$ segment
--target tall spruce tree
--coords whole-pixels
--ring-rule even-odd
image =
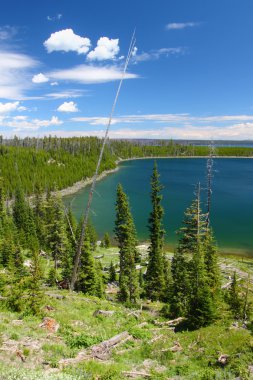
[[[78,276],[78,280],[76,284],[77,290],[81,291],[85,294],[100,297],[103,295],[101,273],[100,269],[95,262],[92,253],[91,245],[88,236],[86,235],[83,245],[82,250],[82,254],[81,259]]]
[[[195,197],[190,207],[186,210],[183,222],[183,226],[180,230],[180,235],[179,244],[172,261],[173,293],[173,297],[171,303],[171,311],[174,316],[187,316],[189,325],[193,328],[197,328],[211,323],[215,316],[215,301],[211,288],[212,278],[209,279],[207,270],[206,257],[205,253],[208,248],[208,254],[213,262],[213,269],[215,266],[215,258],[214,254],[211,250],[212,246],[210,236],[207,239],[205,217],[202,213],[200,205],[200,185],[198,184],[195,194]]]
[[[159,178],[160,176],[157,169],[157,165],[155,161],[151,180],[151,196],[152,210],[149,217],[149,230],[150,236],[149,257],[147,270],[146,275],[146,296],[152,300],[158,300],[163,298],[165,288],[164,269],[163,249],[164,239],[164,230],[162,226],[162,219],[164,212],[161,203],[162,198],[161,191],[163,187],[160,183]]]
[[[240,296],[237,277],[235,270],[232,278],[232,281],[228,294],[227,300],[231,311],[234,318],[239,319],[241,319],[243,316],[243,304],[242,300]]]
[[[123,190],[122,186],[119,184],[117,188],[116,208],[115,233],[118,243],[120,258],[119,292],[118,297],[123,302],[136,302],[139,297],[139,287],[135,261],[136,255],[136,232],[127,197]]]
[[[64,266],[69,267],[67,266],[71,265],[69,255],[69,244],[67,236],[65,219],[64,210],[61,198],[57,195],[51,195],[48,200],[47,205],[47,218],[49,223],[47,226],[48,235],[47,238],[47,243],[52,255],[55,265],[55,269],[57,269],[59,261],[64,262]]]
[[[217,246],[214,240],[213,232],[212,231],[210,227],[208,227],[205,234],[203,237],[203,242],[204,258],[205,268],[208,275],[208,283],[212,293],[213,297],[217,297],[219,295],[220,291],[221,282],[220,273],[220,269],[218,263],[218,259]]]
[[[43,302],[44,298],[44,294],[42,288],[43,273],[42,268],[40,257],[38,251],[34,250],[32,253],[32,258],[31,262],[30,275],[28,279],[27,286],[27,292],[28,294],[26,302],[26,313],[34,315],[40,315]]]

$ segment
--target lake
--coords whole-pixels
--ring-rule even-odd
[[[253,159],[220,158],[214,160],[214,169],[211,220],[216,239],[221,250],[228,253],[247,254],[253,256]],[[147,219],[151,209],[150,200],[150,177],[153,169],[154,159],[142,159],[121,162],[118,170],[97,183],[92,205],[91,217],[100,238],[106,232],[113,233],[115,214],[115,198],[117,184],[121,183],[128,196],[135,222],[139,241],[144,241],[148,239]],[[177,237],[176,232],[181,224],[185,208],[189,206],[194,196],[194,187],[200,181],[202,189],[202,210],[205,211],[206,197],[206,158],[168,158],[164,159],[156,159],[161,182],[164,186],[162,204],[165,210],[164,225],[166,232],[166,243],[171,249],[176,245]],[[64,198],[65,204],[70,204],[76,217],[80,218],[86,205],[88,192],[88,186],[75,194]]]

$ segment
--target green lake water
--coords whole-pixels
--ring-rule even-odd
[[[214,160],[214,170],[212,203],[211,222],[219,247],[224,251],[229,253],[246,254],[253,256],[253,159],[245,159],[221,158]],[[119,170],[109,175],[97,183],[92,205],[91,217],[100,238],[105,232],[113,233],[115,214],[115,198],[117,184],[121,183],[129,198],[139,240],[144,241],[148,239],[147,219],[151,208],[150,201],[150,178],[154,163],[154,159],[145,159],[122,162],[119,166]],[[171,247],[175,246],[177,238],[176,231],[180,226],[185,208],[189,206],[193,197],[195,183],[200,182],[202,187],[202,209],[205,210],[206,196],[206,158],[185,158],[183,159],[157,159],[158,168],[161,182],[164,186],[162,204],[165,210],[164,225],[166,232],[166,243]],[[77,193],[64,198],[65,205],[70,203],[76,217],[80,218],[86,205],[89,187],[86,187]]]

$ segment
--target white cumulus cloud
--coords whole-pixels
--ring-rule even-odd
[[[17,100],[17,102],[1,103],[0,101],[0,114],[3,114],[10,113],[10,112],[18,110],[19,106],[19,102]]]
[[[66,52],[73,51],[78,53],[79,54],[85,54],[88,52],[91,45],[90,39],[85,37],[81,37],[81,36],[75,34],[72,29],[66,29],[51,34],[51,35],[44,43],[45,48],[47,49],[48,53],[50,53],[54,51],[62,51]]]
[[[78,108],[76,104],[72,101],[68,102],[65,102],[58,107],[57,111],[62,112],[68,112],[66,113],[70,112],[72,113],[73,112],[78,112]]]
[[[45,83],[49,81],[49,77],[48,79],[44,74],[40,73],[38,74],[33,76],[32,81],[34,83]]]
[[[96,60],[100,61],[105,60],[111,60],[115,59],[120,50],[119,45],[119,39],[110,39],[107,37],[102,37],[97,41],[97,45],[94,50],[90,51],[88,55],[87,54],[87,59],[91,61]]]

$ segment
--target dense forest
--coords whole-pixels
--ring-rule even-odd
[[[151,179],[151,199],[152,209],[148,222],[150,237],[147,266],[145,272],[137,271],[136,266],[143,263],[137,248],[136,232],[127,197],[121,185],[117,188],[116,203],[115,236],[119,249],[119,283],[118,300],[125,303],[135,304],[142,297],[155,301],[165,302],[167,315],[174,318],[186,318],[188,327],[195,328],[210,324],[218,315],[217,310],[224,297],[230,306],[234,317],[246,320],[249,318],[249,305],[246,298],[239,299],[235,275],[229,292],[220,294],[220,276],[217,260],[217,249],[209,222],[208,212],[201,212],[200,185],[196,186],[195,196],[185,215],[179,234],[179,242],[171,263],[167,259],[164,250],[164,231],[162,221],[164,212],[158,170],[155,164]],[[13,310],[33,314],[40,313],[41,285],[45,280],[49,287],[60,283],[67,289],[70,285],[76,249],[80,238],[82,221],[77,223],[70,209],[66,210],[60,197],[48,191],[45,199],[39,187],[35,187],[35,196],[32,202],[26,201],[22,187],[16,187],[13,206],[6,208],[3,180],[0,182],[0,264],[4,269],[0,275],[1,292],[6,298],[8,307]],[[85,294],[103,297],[107,277],[103,275],[103,269],[97,260],[95,261],[92,252],[96,250],[97,238],[93,225],[89,224],[85,233],[79,265],[78,275],[74,284],[74,289]],[[40,267],[40,254],[48,256],[52,263],[45,279]],[[111,264],[110,271],[110,279],[116,280],[115,269]],[[105,247],[109,246],[110,239],[107,234],[102,243]],[[24,265],[25,259],[30,261],[27,269]]]
[[[209,215],[210,209],[201,210],[201,204],[209,204],[208,200],[201,200],[200,184],[197,183],[192,202],[185,211],[182,226],[178,232],[179,242],[172,256],[168,255],[164,246],[164,236],[163,219],[165,211],[163,207],[161,191],[163,187],[159,178],[159,169],[155,162],[150,181],[150,196],[151,210],[148,220],[142,220],[149,226],[149,238],[147,250],[144,254],[139,250],[135,226],[128,198],[122,186],[118,185],[115,201],[116,212],[114,236],[118,249],[117,258],[106,264],[103,260],[110,248],[112,237],[106,233],[98,248],[97,234],[90,222],[86,228],[84,240],[81,247],[81,256],[73,289],[76,295],[84,295],[86,304],[93,303],[98,304],[107,297],[108,289],[115,289],[109,301],[126,309],[128,313],[138,319],[138,311],[142,312],[142,305],[154,305],[154,311],[163,321],[153,321],[152,313],[144,323],[148,325],[151,320],[159,325],[153,330],[162,329],[164,325],[176,332],[192,331],[222,324],[235,323],[250,332],[252,328],[251,315],[252,308],[250,290],[250,281],[241,281],[236,271],[225,285],[218,261],[218,249],[210,225]],[[65,146],[38,148],[34,147],[2,146],[3,158],[9,153],[16,172],[15,190],[9,191],[8,196],[12,195],[13,202],[7,203],[6,184],[5,176],[0,177],[0,309],[3,314],[14,313],[22,323],[30,318],[43,318],[47,321],[47,313],[55,309],[48,304],[48,297],[56,297],[61,300],[66,297],[51,292],[59,292],[63,289],[69,290],[78,243],[80,239],[82,221],[77,222],[70,209],[65,208],[60,196],[51,191],[45,176],[41,185],[31,177],[23,177],[24,173],[29,173],[28,166],[33,164],[32,174],[36,173],[35,167],[44,170],[42,165],[48,165],[48,160],[56,160],[55,170],[50,171],[51,163],[47,172],[53,184],[62,167],[62,176],[68,175],[63,163],[74,165],[90,149],[89,159],[86,163],[87,175],[92,175],[92,171],[87,162],[92,162],[94,168],[100,143],[98,139],[76,139],[76,146],[64,139],[58,141]],[[73,328],[67,322],[59,333],[61,339],[74,350],[63,355],[77,355],[78,348],[91,346],[101,340],[90,333],[75,335]],[[109,145],[103,165],[115,165],[109,149],[114,149],[114,158],[126,157],[132,149],[144,154],[143,147],[115,142]],[[231,359],[231,374],[248,373],[247,367],[252,357],[247,339],[241,359],[244,363],[242,368]],[[150,333],[132,327],[131,332],[134,339],[145,339]],[[204,377],[194,377],[204,379],[214,379],[217,367],[213,360],[213,368],[205,370]],[[168,146],[151,147],[149,152],[168,151]],[[28,191],[28,183],[35,197],[29,200],[25,196]],[[143,349],[144,357],[152,355],[145,342]],[[113,315],[113,311],[99,310],[102,315]],[[62,347],[57,355],[58,361],[65,360],[61,353]],[[173,351],[181,350],[180,344],[176,341]],[[161,362],[167,365],[168,361],[161,352]],[[19,352],[25,363],[27,351]],[[114,376],[101,378],[119,379],[118,371]],[[207,177],[211,178],[210,166],[207,165]],[[106,323],[103,319],[98,319],[97,325]],[[209,181],[209,189],[207,193],[211,196],[211,181]],[[81,302],[78,307],[80,311],[85,312]],[[59,366],[50,359],[51,367]],[[83,172],[76,170],[76,179]],[[65,315],[72,312],[71,304]],[[102,255],[96,255],[98,249],[102,250]],[[236,336],[232,342],[237,347]],[[228,360],[221,355],[219,360]],[[64,179],[57,184],[64,185]]]
[[[96,137],[70,138],[66,138],[46,137],[42,139],[30,138],[21,139],[17,138],[9,140],[4,140],[0,137],[0,174],[4,179],[4,188],[8,198],[12,198],[17,186],[21,186],[26,196],[33,194],[38,184],[44,191],[55,189],[62,189],[72,185],[76,182],[88,177],[92,177],[94,173],[99,152],[101,148],[102,140]],[[118,160],[130,158],[153,157],[171,157],[206,156],[209,154],[209,147],[203,146],[184,145],[171,141],[159,140],[149,145],[137,141],[109,140],[105,150],[100,169],[100,172],[106,170],[115,168]],[[253,156],[253,148],[227,147],[217,147],[215,150],[215,156],[238,156],[249,157]]]

